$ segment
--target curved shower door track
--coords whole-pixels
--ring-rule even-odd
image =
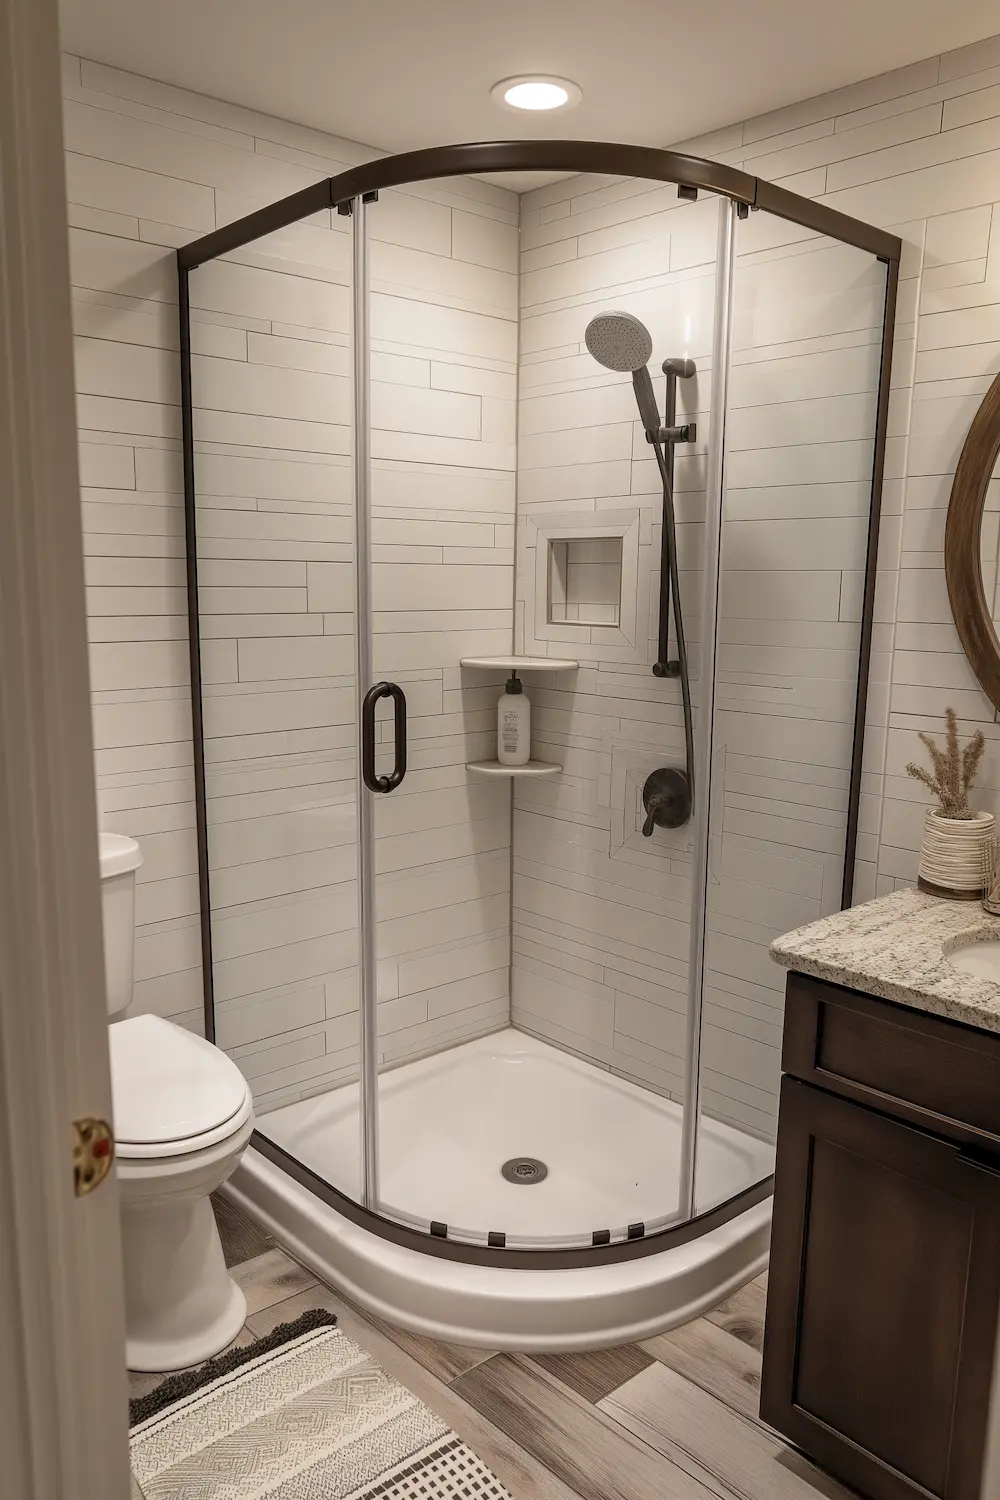
[[[429,1220],[426,1227],[401,1215],[390,1219],[362,1208],[355,1199],[329,1183],[324,1177],[265,1135],[255,1131],[251,1144],[260,1155],[282,1169],[293,1181],[308,1189],[311,1195],[349,1222],[402,1248],[479,1267],[558,1270],[642,1260],[681,1247],[745,1215],[767,1201],[773,1192],[773,1174],[761,1178],[725,1202],[685,1220],[676,1219],[655,1229],[638,1222],[619,1235],[608,1229],[592,1229],[588,1245],[531,1246],[518,1237],[494,1230],[461,1239],[445,1221]],[[246,1191],[247,1172],[244,1166],[232,1182],[238,1194]]]
[[[518,141],[457,144],[383,157],[314,184],[178,249],[183,457],[195,767],[206,1035],[214,1038],[213,977],[200,644],[190,322],[189,276],[197,267],[326,209],[355,217],[355,273],[365,274],[364,209],[382,190],[447,177],[539,170],[635,177],[677,186],[679,198],[694,199],[702,192],[730,201],[729,212],[720,212],[717,306],[725,310],[717,325],[713,364],[712,427],[709,454],[708,511],[717,514],[706,540],[705,573],[715,570],[717,611],[719,524],[722,516],[724,420],[729,359],[735,221],[758,209],[869,254],[886,264],[885,290],[850,777],[842,903],[850,905],[857,841],[863,743],[871,643],[880,501],[886,442],[892,331],[902,241],[885,231],[727,165],[668,150],[603,142],[571,141]],[[348,1198],[259,1132],[253,1139],[261,1155],[353,1223],[386,1240],[420,1249],[431,1256],[495,1267],[571,1267],[664,1254],[754,1210],[770,1192],[770,1178],[759,1182],[699,1217],[694,1208],[694,1149],[698,1117],[698,1070],[706,914],[693,905],[688,1073],[680,1214],[669,1226],[636,1224],[626,1238],[611,1242],[610,1231],[598,1231],[588,1247],[528,1250],[508,1248],[495,1231],[483,1245],[450,1240],[444,1224],[416,1230],[378,1212],[375,1120],[365,1133],[366,1183],[360,1202]],[[369,976],[362,1020],[363,1096],[373,1101],[376,1079],[373,977]],[[703,897],[709,881],[708,795],[694,811],[698,835],[693,889]],[[710,785],[712,692],[703,694],[702,721],[710,730],[699,751],[700,785]],[[362,280],[355,283],[355,317],[365,326],[366,311],[358,308],[366,290]],[[365,458],[359,451],[358,505],[367,505],[367,489],[359,481]],[[355,371],[359,386],[367,380],[366,366]]]
[[[764,210],[867,251],[898,267],[902,247],[899,237],[730,166],[669,150],[607,142],[537,141],[465,143],[419,150],[380,158],[321,181],[177,249],[177,264],[183,273],[276,230],[330,207],[348,213],[353,202],[372,196],[382,189],[446,177],[512,171],[546,170],[634,177],[676,184],[686,198],[702,190],[731,199],[742,217],[752,209]]]

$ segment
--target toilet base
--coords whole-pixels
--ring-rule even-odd
[[[122,1190],[121,1220],[126,1310],[127,1367],[135,1371],[168,1372],[195,1366],[222,1351],[238,1335],[246,1319],[246,1297],[228,1272],[207,1188],[213,1188],[230,1175],[246,1143],[238,1138],[236,1151],[219,1148],[198,1158],[128,1164],[119,1157],[118,1167]]]
[[[126,1337],[127,1364],[129,1369],[138,1372],[171,1372],[197,1365],[219,1353],[235,1339],[245,1323],[247,1310],[246,1300],[242,1291],[227,1274],[229,1303],[213,1324],[203,1330],[199,1338],[159,1338]]]

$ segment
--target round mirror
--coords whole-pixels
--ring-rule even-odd
[[[970,426],[958,463],[950,497],[945,534],[945,570],[951,609],[966,656],[977,678],[994,705],[1000,709],[1000,477],[997,473],[997,460],[1000,453],[1000,376],[996,377]]]
[[[989,481],[981,518],[979,538],[979,564],[984,596],[989,614],[1000,642],[1000,586],[998,582],[998,547],[1000,543],[1000,462],[999,460]]]

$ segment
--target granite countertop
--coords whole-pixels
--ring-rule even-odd
[[[944,953],[972,941],[1000,940],[1000,918],[989,916],[978,902],[948,901],[909,888],[845,910],[788,933],[771,943],[771,956],[783,967],[1000,1034],[1000,984],[962,972],[948,963]]]

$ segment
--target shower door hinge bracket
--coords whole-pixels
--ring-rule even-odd
[[[341,216],[351,216],[353,212],[353,200],[349,199],[341,202],[337,206],[337,213]]]
[[[378,200],[378,190],[373,190],[362,194],[362,201],[367,204],[379,201]]]
[[[737,202],[736,206],[738,219],[743,220],[749,218],[750,205],[743,202]]]
[[[697,201],[698,197],[698,188],[694,186],[686,184],[678,184],[677,193],[678,198],[690,201]]]

